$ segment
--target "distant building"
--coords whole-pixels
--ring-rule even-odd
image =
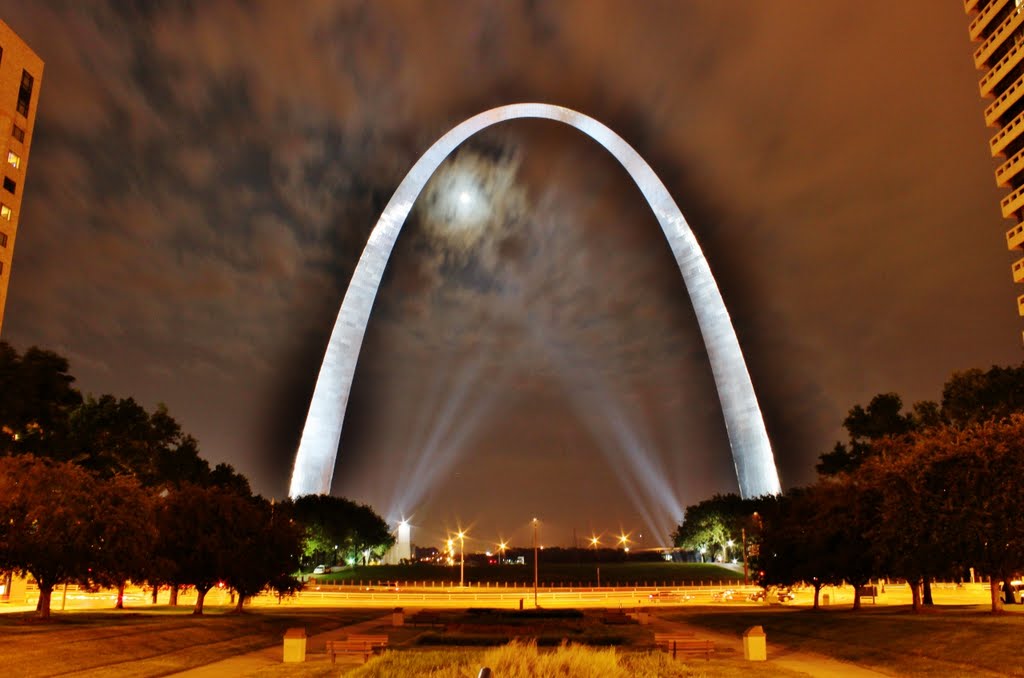
[[[19,225],[26,173],[33,135],[40,89],[43,75],[44,62],[0,19],[0,168],[0,258],[0,331],[2,327],[16,237]]]
[[[989,143],[992,156],[1003,159],[995,171],[996,184],[1009,191],[1001,200],[1002,215],[1013,222],[1006,234],[1007,248],[1021,256],[1024,246],[1024,133],[1024,39],[1024,0],[964,0],[965,11],[970,15],[969,34],[971,39],[980,43],[973,55],[975,66],[983,72],[979,85],[981,97],[991,99],[984,112],[985,123],[996,130]],[[1012,264],[1012,275],[1015,282],[1024,283],[1024,256]],[[1018,313],[1024,317],[1024,293],[1017,298]]]

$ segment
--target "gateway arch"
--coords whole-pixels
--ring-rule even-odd
[[[330,491],[342,427],[355,369],[369,315],[393,246],[414,203],[431,176],[452,151],[472,135],[496,123],[523,118],[540,118],[558,121],[576,128],[602,145],[622,164],[642,193],[661,226],[684,279],[706,347],[723,412],[741,494],[744,498],[780,493],[780,485],[772,451],[752,383],[731,320],[704,255],[676,203],[652,169],[625,140],[597,120],[573,110],[549,104],[525,103],[498,107],[469,118],[446,133],[423,154],[402,181],[377,221],[353,274],[341,306],[322,363],[295,460],[289,493],[291,497]]]

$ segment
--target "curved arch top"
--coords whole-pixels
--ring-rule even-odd
[[[473,116],[447,132],[419,158],[392,196],[371,233],[354,272],[337,317],[321,367],[297,453],[289,493],[293,497],[314,493],[329,493],[348,398],[369,315],[387,263],[399,233],[415,201],[432,174],[455,148],[474,134],[497,123],[522,118],[540,118],[558,121],[579,129],[607,149],[625,168],[654,212],[675,257],[691,299],[708,354],[724,416],[741,494],[743,498],[780,493],[780,485],[772,451],[759,406],[731,320],[706,260],[682,213],[654,171],[626,141],[596,119],[564,107],[537,102],[501,106]]]

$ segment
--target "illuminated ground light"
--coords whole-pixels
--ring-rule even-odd
[[[498,122],[526,118],[540,118],[559,121],[577,128],[605,147],[623,166],[639,188],[661,226],[680,269],[704,339],[723,412],[741,494],[748,497],[779,493],[780,485],[771,448],[753,387],[727,310],[705,258],[682,213],[656,174],[631,146],[609,128],[590,117],[567,108],[547,104],[527,103],[498,107],[475,116],[454,127],[423,154],[403,180],[382,213],[354,271],[325,354],[298,449],[289,492],[291,497],[330,491],[341,431],[357,360],[372,305],[396,239],[412,207],[430,177],[455,148],[472,135]]]

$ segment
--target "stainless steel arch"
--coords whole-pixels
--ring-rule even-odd
[[[290,487],[290,496],[329,492],[350,389],[369,314],[392,248],[416,198],[437,168],[454,149],[474,133],[502,121],[524,118],[544,118],[572,125],[602,145],[624,166],[647,200],[663,230],[683,276],[705,342],[724,415],[741,493],[745,498],[781,492],[774,459],[756,397],[732,323],[704,255],[678,207],[654,171],[625,140],[597,120],[570,109],[549,104],[527,103],[502,106],[479,114],[454,127],[421,156],[394,193],[370,235],[346,292],[325,354],[298,449]]]

